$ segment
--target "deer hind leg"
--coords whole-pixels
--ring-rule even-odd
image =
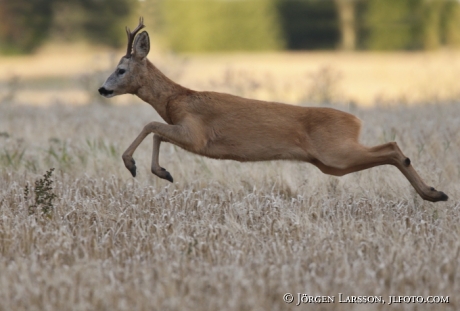
[[[153,138],[153,150],[152,154],[151,171],[152,173],[161,178],[173,182],[173,178],[170,173],[159,165],[159,155],[160,145],[162,141],[167,141],[159,135],[154,133]]]
[[[312,163],[318,167],[322,172],[332,175],[339,176],[381,165],[393,165],[397,167],[410,182],[420,196],[424,199],[433,202],[448,200],[448,196],[442,192],[426,185],[412,166],[410,159],[403,154],[395,142],[385,144],[368,148],[354,141],[346,143],[341,143],[338,148],[329,152],[324,152],[316,159]]]

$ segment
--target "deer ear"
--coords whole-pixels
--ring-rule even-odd
[[[133,46],[133,53],[135,58],[141,59],[145,58],[148,54],[150,49],[150,42],[148,32],[144,31],[138,35],[135,39]]]

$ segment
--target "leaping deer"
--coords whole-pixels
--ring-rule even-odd
[[[128,93],[136,95],[153,107],[167,124],[159,122],[152,122],[146,125],[138,136],[122,155],[125,166],[135,178],[136,168],[133,153],[139,145],[149,134],[153,133],[153,150],[151,166],[152,173],[173,183],[172,175],[159,165],[159,149],[162,141],[172,143],[195,154],[217,159],[229,159],[239,161],[294,160],[308,162],[316,166],[325,174],[339,176],[381,165],[395,165],[408,180],[423,199],[434,202],[448,200],[448,196],[444,193],[426,185],[414,169],[409,158],[405,156],[395,142],[391,142],[373,147],[362,146],[359,142],[361,123],[359,119],[351,114],[330,108],[302,107],[292,105],[248,99],[223,93],[193,91],[170,80],[147,59],[150,48],[149,34],[145,31],[135,36],[144,26],[142,17],[137,28],[132,32],[126,27],[128,38],[127,53],[121,59],[116,69],[99,89],[99,93],[107,98]]]

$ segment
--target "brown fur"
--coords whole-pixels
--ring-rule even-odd
[[[127,70],[123,76],[117,75],[117,71],[110,76],[100,91],[104,96],[108,92],[118,95],[128,93],[135,94],[151,105],[167,123],[153,122],[147,124],[123,155],[124,163],[135,177],[136,171],[135,163],[132,157],[135,150],[148,134],[154,133],[153,141],[152,172],[162,178],[172,181],[171,174],[159,166],[158,158],[161,141],[169,142],[191,152],[211,158],[244,161],[289,160],[303,161],[311,163],[327,174],[339,176],[380,165],[388,164],[396,166],[407,178],[422,198],[434,202],[448,199],[444,193],[427,186],[412,167],[395,142],[369,148],[359,144],[361,121],[349,113],[327,108],[302,107],[278,103],[253,100],[216,92],[199,92],[187,89],[175,83],[162,74],[147,58],[149,41],[147,33],[143,32],[135,38],[132,57],[123,57],[117,68]]]

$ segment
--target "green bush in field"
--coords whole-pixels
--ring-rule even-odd
[[[52,185],[54,181],[51,178],[54,168],[50,168],[44,175],[43,178],[39,179],[35,181],[35,187],[33,188],[34,196],[34,204],[30,205],[28,209],[30,215],[37,213],[37,209],[40,209],[42,214],[46,216],[50,216],[54,209],[53,201],[57,196],[51,191],[53,190]],[[27,200],[31,189],[29,188],[28,183],[24,190],[24,199]]]
[[[190,51],[194,52],[207,51],[238,50],[276,50],[284,47],[274,1],[265,0],[243,1],[226,1],[204,0],[189,1],[185,0],[169,0],[160,2],[160,8],[163,20],[163,34],[170,48],[176,51]]]

